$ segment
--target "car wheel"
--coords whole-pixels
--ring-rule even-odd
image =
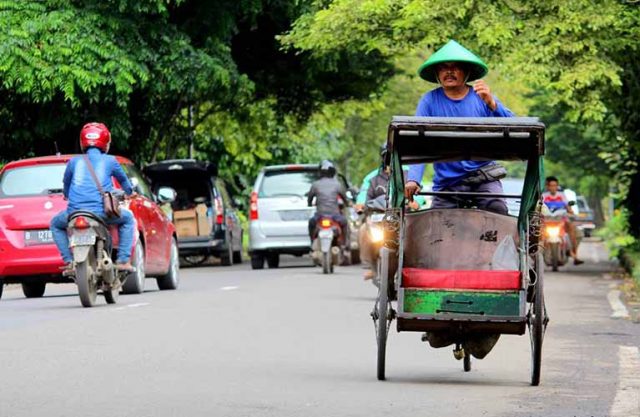
[[[267,263],[269,268],[274,269],[279,267],[280,256],[276,253],[277,254],[269,254],[267,257]]]
[[[133,264],[135,271],[128,274],[128,275],[122,287],[122,292],[125,294],[139,294],[144,292],[145,280],[146,280],[145,265],[145,256],[144,247],[139,239],[135,245]]]
[[[252,253],[251,256],[251,266],[253,270],[257,270],[265,268],[264,267],[265,258],[263,254],[257,253]]]
[[[31,282],[22,282],[22,288],[23,292],[26,298],[39,298],[43,296],[45,292],[46,286],[46,282],[42,281],[33,281]]]
[[[177,243],[174,237],[172,239],[170,251],[170,263],[169,268],[167,274],[156,279],[159,290],[174,290],[178,288],[179,282],[179,253]]]
[[[227,243],[227,249],[220,255],[221,263],[222,266],[231,266],[233,263],[233,248],[232,241],[230,235],[227,235],[226,241]]]

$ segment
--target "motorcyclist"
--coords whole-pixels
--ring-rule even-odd
[[[480,58],[456,42],[451,40],[425,61],[419,69],[419,76],[427,81],[440,84],[440,87],[428,92],[422,96],[416,110],[416,116],[448,117],[512,117],[513,113],[501,104],[492,94],[488,86],[482,79],[488,72],[488,67]],[[499,179],[506,176],[506,170],[494,161],[456,161],[434,163],[433,191],[451,191],[489,193],[499,194],[503,192],[502,185]],[[421,188],[420,184],[424,170],[424,164],[411,166],[405,186],[405,194],[410,200]],[[503,214],[508,214],[506,202],[499,198],[486,198],[476,197],[473,202],[480,208]],[[435,196],[432,203],[432,208],[455,208],[459,205],[457,199]],[[468,85],[472,81],[476,81],[473,86]]]
[[[313,183],[308,194],[308,206],[311,207],[315,197],[316,203],[316,213],[309,219],[309,233],[311,240],[313,240],[318,220],[322,217],[330,217],[340,225],[343,237],[342,244],[346,246],[347,240],[347,220],[340,210],[339,197],[344,202],[348,201],[344,187],[335,177],[336,173],[335,167],[331,161],[327,160],[323,160],[319,166],[320,178]]]
[[[67,228],[69,215],[75,211],[81,210],[90,211],[103,218],[107,224],[118,225],[119,243],[116,264],[117,269],[127,271],[133,270],[130,260],[131,252],[135,235],[135,221],[133,215],[129,210],[122,208],[119,217],[107,218],[104,212],[104,206],[103,199],[83,156],[76,156],[68,162],[63,179],[64,186],[63,191],[64,196],[68,201],[67,209],[57,214],[52,220],[50,224],[54,241],[66,265],[63,269],[68,271],[73,268],[72,259],[67,232]],[[101,123],[87,123],[80,132],[80,145],[82,152],[86,153],[105,193],[113,190],[112,176],[116,178],[127,195],[133,195],[133,188],[123,169],[115,157],[107,154],[111,143],[111,135],[107,127]]]
[[[565,210],[568,215],[573,215],[574,211],[564,193],[559,188],[559,182],[556,176],[548,176],[545,181],[546,191],[542,194],[543,202],[551,212],[559,210]],[[579,242],[577,238],[577,231],[575,226],[571,220],[570,216],[563,216],[564,224],[571,241],[571,246],[570,256],[574,258],[574,265],[579,265],[585,262],[577,257]]]

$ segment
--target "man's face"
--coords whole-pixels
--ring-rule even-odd
[[[551,194],[553,194],[557,193],[559,186],[558,182],[556,181],[550,181],[546,183],[547,189]]]
[[[455,88],[464,85],[465,81],[465,73],[463,68],[460,63],[452,62],[447,62],[438,65],[436,69],[437,71],[438,79],[443,87],[448,88]]]

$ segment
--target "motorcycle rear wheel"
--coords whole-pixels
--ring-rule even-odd
[[[322,261],[323,273],[326,274],[333,272],[332,263],[332,256],[330,252],[326,252],[321,255],[323,256]]]
[[[94,306],[97,298],[97,284],[93,278],[93,273],[95,265],[95,256],[92,248],[89,252],[86,260],[76,264],[75,270],[76,282],[82,306],[86,308]]]

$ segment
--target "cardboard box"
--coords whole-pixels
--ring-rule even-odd
[[[204,204],[198,204],[195,209],[197,214],[197,218],[198,236],[208,236],[211,232],[211,227],[212,225],[207,216],[207,206]]]
[[[197,213],[195,209],[186,210],[174,211],[174,223],[176,228],[176,232],[179,237],[193,237],[198,236],[198,228]]]

